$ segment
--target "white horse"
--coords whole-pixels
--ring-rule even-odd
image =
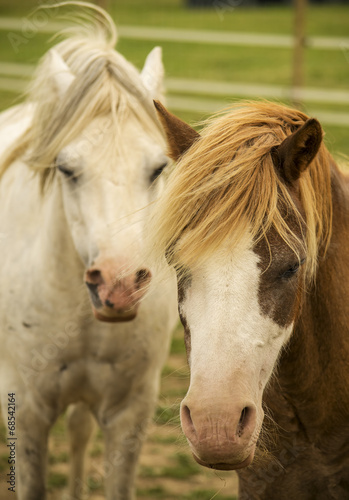
[[[45,476],[48,434],[55,420],[68,406],[68,426],[71,438],[71,474],[69,499],[79,499],[84,491],[83,458],[95,417],[105,436],[105,483],[107,499],[130,499],[134,497],[134,475],[141,444],[157,397],[161,369],[168,351],[170,333],[176,321],[176,298],[171,281],[155,286],[143,247],[146,208],[160,192],[164,180],[158,177],[167,163],[164,135],[153,110],[152,99],[161,95],[163,75],[160,49],[156,48],[149,54],[141,74],[113,48],[116,42],[116,30],[111,19],[96,8],[102,22],[62,41],[46,54],[39,66],[28,102],[3,113],[0,118],[0,139],[2,162],[0,224],[1,334],[1,389],[2,409],[15,461],[12,466],[9,487],[16,491],[19,500],[41,500],[45,498]]]

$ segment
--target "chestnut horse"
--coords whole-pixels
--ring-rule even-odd
[[[181,425],[198,464],[217,469],[237,469],[240,481],[240,499],[267,500],[349,499],[349,180],[339,169],[322,141],[323,132],[318,121],[307,117],[304,113],[273,103],[241,103],[226,114],[211,119],[200,135],[156,102],[158,114],[167,134],[170,154],[178,163],[154,212],[152,241],[157,241],[158,256],[163,255],[177,271],[179,310],[185,333],[185,341],[191,375],[189,390],[181,405]]]

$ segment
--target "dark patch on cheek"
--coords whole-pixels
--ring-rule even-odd
[[[259,289],[259,303],[263,314],[270,317],[277,324],[282,328],[286,328],[295,320],[299,313],[302,295],[299,283],[301,280],[301,276],[294,277],[289,283],[280,285],[274,284],[269,282],[268,278],[265,273],[261,278]]]
[[[191,281],[192,281],[191,275],[189,271],[186,271],[186,272],[177,277],[177,281],[178,299],[178,304],[180,304],[184,301],[186,296],[186,292],[191,285]]]
[[[259,289],[258,294],[260,307],[263,314],[271,318],[280,327],[285,328],[295,321],[299,314],[303,297],[304,281],[303,269],[301,268],[296,275],[289,279],[285,279],[280,276],[280,268],[287,265],[295,259],[294,255],[281,238],[270,231],[268,239],[272,252],[271,257],[267,242],[263,239],[255,246],[254,250],[260,258],[258,266],[261,270]]]
[[[191,350],[191,336],[190,329],[187,323],[186,318],[180,311],[179,313],[180,319],[184,329],[184,340],[186,351],[188,363],[189,363],[190,356]]]
[[[254,251],[259,257],[260,261],[258,265],[261,271],[259,290],[259,302],[262,313],[270,317],[275,323],[284,328],[290,325],[299,316],[303,298],[304,282],[304,269],[301,267],[296,274],[288,279],[282,277],[282,271],[286,271],[288,266],[292,267],[292,264],[297,263],[297,257],[280,236],[273,227],[268,232],[267,236],[268,242],[264,237],[255,245]],[[280,204],[279,208],[282,216],[292,232],[302,241],[306,231],[305,225],[301,221],[302,217],[304,221],[304,212],[299,197],[299,187],[297,183],[294,186],[289,188],[289,192],[299,212],[298,217],[294,212],[290,212]]]
[[[181,305],[185,299],[187,289],[191,286],[191,276],[187,272],[185,277],[180,277],[178,280],[178,297],[179,313],[180,319],[184,329],[184,339],[186,350],[188,362],[190,357],[191,347],[191,338],[190,329],[186,320],[185,315],[181,311]]]

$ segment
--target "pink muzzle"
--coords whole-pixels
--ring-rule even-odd
[[[203,390],[199,398],[191,397],[190,392],[182,402],[181,407],[181,423],[183,431],[188,440],[195,459],[199,464],[211,468],[225,470],[233,470],[248,466],[253,461],[259,429],[256,407],[252,401],[236,398],[234,394],[226,398],[219,398],[217,394],[208,399]]]
[[[99,320],[109,322],[131,321],[136,317],[140,302],[144,296],[151,280],[151,272],[146,268],[140,269],[133,273],[125,275],[119,271],[118,273],[114,266],[104,264],[104,266],[94,266],[87,270],[85,274],[85,282],[88,287],[95,317]]]

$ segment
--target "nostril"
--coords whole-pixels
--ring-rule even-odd
[[[114,307],[114,305],[110,300],[106,299],[105,301],[105,305],[109,308],[113,309]]]
[[[151,272],[147,269],[141,269],[136,272],[135,282],[138,288],[139,287],[143,285],[144,285],[150,281],[151,277]]]
[[[253,408],[247,407],[246,405],[241,412],[240,417],[237,428],[237,432],[236,432],[238,437],[241,437],[243,433],[245,428],[247,427],[250,422],[252,418],[253,412]]]
[[[102,305],[98,292],[98,285],[86,281],[86,284],[90,292],[90,296],[94,305],[96,308],[100,308]]]
[[[186,434],[189,432],[191,432],[196,433],[195,428],[191,417],[191,413],[189,408],[186,404],[182,404],[181,409],[181,422],[184,433]]]
[[[102,277],[101,271],[96,269],[94,269],[86,272],[86,281],[94,285],[96,285],[101,284],[103,280]]]

